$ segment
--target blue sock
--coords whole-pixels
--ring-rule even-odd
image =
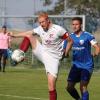
[[[87,91],[83,93],[82,96],[82,100],[89,100],[89,95],[88,91]]]

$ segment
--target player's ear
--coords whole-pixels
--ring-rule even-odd
[[[50,23],[50,19],[49,18],[46,19],[48,23],[49,21]]]

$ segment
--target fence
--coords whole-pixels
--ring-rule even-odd
[[[16,34],[23,31],[30,30],[36,27],[37,26],[38,26],[37,20],[37,16],[0,16],[0,26],[1,28],[4,23],[7,25],[9,31],[11,31]],[[49,16],[53,22],[54,23],[55,23],[64,27],[64,28],[70,32],[72,32],[71,25],[71,19],[74,17],[82,17],[83,19],[83,30],[85,30],[85,16],[83,15],[76,15],[68,16],[64,16],[58,15],[60,16],[54,15],[50,16]],[[26,56],[25,60],[22,64],[30,65],[35,66],[41,67],[41,63],[37,60],[36,59],[32,54],[32,52],[31,47],[26,54]],[[23,39],[12,39],[12,46],[13,50],[18,48],[22,40]],[[66,68],[66,66],[70,67],[71,62],[71,58],[66,58],[62,61],[61,62],[61,66],[64,68]],[[94,58],[95,64],[95,66],[96,68],[100,68],[100,56],[97,56],[99,57]]]

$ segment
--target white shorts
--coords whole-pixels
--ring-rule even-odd
[[[49,73],[55,77],[57,77],[59,69],[59,59],[57,59],[53,57],[45,51],[44,52],[43,47],[39,41],[37,41],[37,45],[36,49],[33,50],[34,55],[44,64],[46,71],[46,73]]]

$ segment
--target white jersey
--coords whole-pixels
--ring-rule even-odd
[[[52,56],[58,59],[60,59],[62,57],[63,51],[62,53],[63,45],[63,39],[61,38],[66,32],[68,34],[65,29],[58,25],[52,24],[52,25],[49,29],[48,31],[44,31],[42,27],[40,26],[32,30],[39,35],[42,41],[42,45],[45,51],[46,52]]]

